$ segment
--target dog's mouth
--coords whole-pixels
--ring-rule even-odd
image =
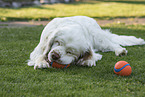
[[[44,60],[46,60],[49,64],[51,64],[54,62],[62,65],[66,65],[68,64],[63,64],[62,61],[58,60],[53,61],[48,58]]]
[[[56,63],[64,65],[71,64],[77,59],[74,58],[69,56],[61,55],[59,53],[59,57],[56,53],[52,53],[50,51],[47,55],[46,61],[50,64],[53,62],[57,62]]]

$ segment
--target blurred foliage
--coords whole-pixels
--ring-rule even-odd
[[[30,2],[35,0],[3,0],[1,1],[8,2]]]

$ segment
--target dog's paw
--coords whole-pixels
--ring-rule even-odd
[[[78,64],[84,66],[96,66],[96,61],[101,60],[102,59],[102,55],[95,53],[93,53],[91,57],[85,58],[80,59],[77,63]]]
[[[77,64],[84,66],[96,66],[96,61],[92,60],[82,60]]]
[[[84,66],[96,66],[96,61],[101,60],[102,56],[102,55],[94,53],[92,57],[87,59],[88,60],[84,60],[83,58],[78,61],[78,64]]]
[[[44,60],[40,62],[36,62],[34,66],[34,69],[41,68],[50,68],[50,67],[49,63]]]
[[[94,53],[93,60],[97,61],[102,59],[102,55],[98,54],[99,53]]]
[[[125,48],[123,48],[115,50],[116,57],[117,56],[122,56],[127,55],[127,51],[128,52]]]
[[[28,60],[28,64],[27,62],[28,66],[34,66],[35,64],[36,63],[31,60]]]

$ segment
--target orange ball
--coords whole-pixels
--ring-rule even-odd
[[[50,65],[55,68],[66,68],[70,66],[70,64],[65,65],[54,62],[51,62]]]
[[[123,61],[119,61],[115,64],[114,69],[114,73],[121,76],[127,76],[131,75],[132,70],[130,64],[127,63],[129,62]]]

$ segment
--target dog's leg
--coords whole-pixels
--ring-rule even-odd
[[[45,68],[50,67],[49,63],[45,60],[47,60],[46,57],[47,59],[46,55],[49,51],[51,47],[52,43],[53,42],[55,33],[54,33],[50,35],[42,35],[40,41],[40,42],[34,50],[30,55],[30,60],[28,62],[29,67],[30,66],[34,66],[34,69],[39,68]]]
[[[90,51],[85,53],[84,55],[80,57],[77,63],[78,65],[89,66],[96,66],[96,61],[101,60],[102,56],[102,55],[99,54],[94,52],[94,50],[90,50]]]
[[[100,50],[104,52],[109,51],[114,51],[116,56],[120,56],[127,55],[127,51],[126,48],[121,47],[119,44],[114,43],[107,41],[106,44],[100,46],[101,49]]]
[[[49,50],[51,45],[51,41],[53,41],[53,38],[49,35],[42,35],[39,43],[32,53],[30,55],[30,60],[28,62],[29,67],[30,66],[34,66],[34,69],[39,68],[45,68],[50,67],[48,62],[46,60],[47,56],[46,58],[46,54],[47,54]]]
[[[49,64],[45,59],[46,59],[46,55],[44,53],[45,48],[46,48],[44,44],[40,43],[38,45],[30,55],[30,60],[28,62],[29,67],[30,66],[34,66],[34,69],[39,68],[45,68],[50,67]]]
[[[118,47],[114,48],[115,54],[116,56],[120,56],[127,55],[128,50],[127,52],[126,48],[122,48],[121,45],[118,49]]]
[[[58,18],[55,18],[55,19],[48,23],[43,30],[43,33],[42,31],[40,42],[34,50],[30,55],[30,60],[28,61],[28,65],[30,66],[34,66],[34,69],[39,68],[43,68],[50,67],[48,62],[46,60],[47,56],[46,58],[46,55],[49,51],[51,47],[51,45],[52,43],[56,32],[52,32],[55,30],[62,20]]]

